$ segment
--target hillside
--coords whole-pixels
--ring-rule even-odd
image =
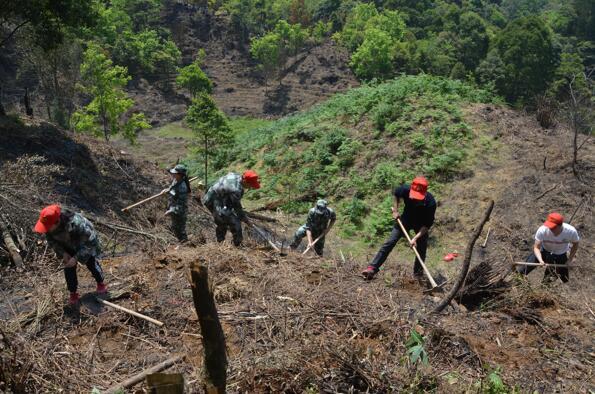
[[[187,266],[198,258],[208,265],[228,346],[228,392],[492,392],[536,391],[584,392],[594,386],[589,367],[594,362],[591,350],[595,321],[591,311],[593,302],[593,228],[592,197],[594,146],[587,142],[581,151],[578,180],[569,167],[569,133],[563,127],[547,133],[532,118],[499,105],[476,103],[491,100],[490,96],[452,81],[424,77],[399,79],[386,84],[364,87],[305,112],[254,131],[241,132],[237,169],[246,165],[248,157],[263,176],[263,190],[247,193],[249,208],[280,201],[282,207],[301,213],[317,195],[327,196],[338,209],[343,228],[331,234],[324,259],[293,253],[281,257],[250,234],[243,248],[215,244],[211,221],[196,204],[191,203],[190,243],[176,248],[168,243],[174,240],[159,217],[163,202],[156,201],[124,216],[119,208],[160,190],[167,178],[153,163],[123,156],[104,143],[71,134],[46,123],[3,121],[1,128],[2,177],[0,205],[16,239],[22,239],[26,267],[24,273],[5,266],[1,270],[0,334],[2,338],[1,379],[16,392],[44,392],[67,388],[70,392],[88,392],[94,387],[102,390],[176,353],[189,355],[172,369],[185,375],[187,392],[201,392],[202,346],[187,277]],[[468,291],[459,298],[467,310],[449,308],[443,315],[429,314],[442,294],[426,294],[422,283],[410,279],[410,253],[403,247],[394,251],[376,281],[364,282],[358,274],[377,245],[363,246],[348,231],[364,232],[387,214],[374,204],[387,196],[390,185],[418,171],[438,170],[429,178],[440,202],[428,258],[433,273],[441,272],[452,283],[460,264],[439,262],[443,253],[462,249],[489,199],[496,201],[487,248],[475,247]],[[40,207],[55,200],[81,210],[94,220],[107,251],[102,262],[114,302],[165,322],[164,329],[97,304],[91,294],[92,279],[84,269],[79,271],[83,301],[79,313],[63,306],[66,292],[59,263],[30,229]],[[522,282],[508,275],[508,263],[525,257],[534,231],[551,209],[569,216],[583,238],[570,284],[540,287],[540,271]],[[361,228],[351,229],[344,204],[356,198],[372,207]],[[410,361],[412,331],[420,335],[429,364]],[[414,134],[432,132],[433,153],[416,150]],[[291,179],[298,183],[312,169],[325,172],[289,194],[284,189]],[[282,223],[268,228],[280,238],[294,230],[285,214],[276,214]],[[340,187],[354,172],[373,185],[358,192],[354,187]],[[435,160],[457,148],[456,165],[440,169]],[[402,166],[386,165],[386,184],[377,183],[376,169],[398,158]],[[481,275],[501,278],[494,289],[475,282]],[[361,144],[346,157],[339,155],[341,145]],[[378,233],[369,237],[373,243],[385,236],[384,227],[378,225]],[[344,169],[334,169],[344,158],[353,159]],[[328,136],[339,137],[340,144],[329,143]],[[380,105],[389,98],[398,106]],[[409,132],[398,133],[393,124]]]

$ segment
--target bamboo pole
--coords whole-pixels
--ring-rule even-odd
[[[226,390],[227,370],[227,360],[225,338],[216,307],[212,288],[208,276],[208,268],[199,261],[193,261],[190,266],[190,269],[193,299],[201,330],[204,353],[205,376],[204,389],[207,394],[225,394]]]
[[[160,327],[164,325],[164,323],[162,322],[147,316],[131,310],[110,302],[102,299],[96,296],[96,300],[101,303],[105,305],[124,312],[134,316],[152,323],[157,325]]]
[[[161,363],[156,365],[137,374],[129,378],[122,382],[115,385],[104,391],[104,394],[115,394],[122,391],[124,389],[133,386],[146,378],[146,376],[162,371],[172,366],[177,362],[181,361],[186,355],[179,355],[170,358]]]

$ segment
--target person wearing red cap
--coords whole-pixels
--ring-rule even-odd
[[[566,265],[573,261],[579,245],[579,235],[576,229],[568,223],[564,223],[564,217],[557,212],[553,212],[548,215],[546,220],[542,226],[540,226],[535,235],[535,241],[532,254],[527,258],[527,262],[544,264],[548,263],[553,264]],[[548,282],[558,277],[565,283],[569,281],[569,272],[568,268],[560,267],[546,267],[543,279],[544,282]],[[521,274],[526,275],[532,271],[537,266],[523,266],[521,265],[517,267],[517,272]]]
[[[216,224],[216,238],[218,242],[224,241],[226,234],[228,230],[232,233],[234,245],[239,246],[243,239],[241,221],[248,221],[242,207],[241,202],[244,192],[244,188],[255,189],[260,189],[259,177],[256,172],[252,170],[246,170],[242,175],[235,173],[230,173],[222,177],[209,188],[202,200],[203,205],[208,208],[213,215],[214,220]]]
[[[365,279],[372,279],[377,273],[400,238],[404,236],[399,225],[396,221],[400,218],[406,230],[409,231],[413,230],[415,234],[411,241],[411,246],[416,246],[421,258],[425,260],[427,248],[428,234],[430,228],[434,222],[436,207],[436,202],[432,194],[427,191],[428,187],[428,182],[425,177],[419,176],[414,179],[411,185],[402,185],[396,188],[393,193],[394,201],[392,209],[392,215],[395,222],[389,238],[382,246],[376,255],[374,259],[362,273]],[[414,264],[414,276],[421,276],[423,272],[421,265],[416,257]],[[403,215],[399,214],[400,200],[404,203]]]
[[[78,285],[77,272],[77,261],[85,264],[97,283],[97,293],[107,293],[107,287],[104,282],[103,273],[98,258],[101,252],[98,238],[92,224],[80,214],[62,208],[58,205],[50,205],[42,209],[39,219],[34,228],[35,232],[44,234],[49,245],[55,252],[58,258],[64,262],[64,271],[67,287],[70,292],[69,304],[77,304],[80,298],[77,289]]]

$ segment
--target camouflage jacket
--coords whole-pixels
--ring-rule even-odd
[[[240,219],[243,219],[245,215],[241,204],[241,199],[244,193],[244,189],[242,185],[242,175],[235,173],[230,173],[220,178],[215,184],[209,188],[203,198],[202,202],[212,213],[217,215],[227,217],[235,215]]]
[[[101,250],[98,238],[92,223],[80,214],[64,209],[60,216],[60,223],[54,231],[46,233],[46,238],[48,243],[55,252],[58,258],[62,258],[65,252],[74,257],[80,262],[85,263],[91,258],[96,258],[101,254]]]
[[[313,234],[320,234],[325,231],[328,226],[330,221],[336,220],[336,214],[331,208],[321,209],[315,207],[310,209],[307,220],[305,225],[306,229],[310,230]]]
[[[183,179],[179,182],[174,179],[168,190],[168,212],[169,212],[175,215],[182,215],[186,214],[187,209],[188,191],[189,193],[188,187],[185,180]]]

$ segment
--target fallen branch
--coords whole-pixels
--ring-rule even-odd
[[[557,188],[560,184],[557,184],[552,187],[543,192],[543,193],[536,198],[535,199],[534,201],[537,201],[543,197],[548,193],[552,191]]]
[[[120,383],[113,386],[104,392],[104,394],[114,394],[123,390],[123,389],[131,387],[140,382],[144,380],[147,376],[164,370],[172,366],[177,362],[181,361],[186,355],[179,355],[166,360],[163,362],[141,372],[131,377]]]
[[[250,218],[259,220],[267,222],[271,222],[275,223],[279,221],[275,218],[273,218],[263,215],[253,212],[249,212],[245,211],[246,216]]]
[[[213,394],[224,394],[226,391],[227,369],[227,360],[225,338],[216,308],[213,292],[208,277],[208,268],[204,265],[197,261],[192,261],[190,268],[193,299],[199,322],[202,338],[204,353],[205,377],[204,389],[206,393]]]
[[[0,218],[0,235],[2,235],[2,239],[10,254],[11,258],[13,262],[18,269],[23,268],[23,262],[22,258],[19,253],[20,251],[16,246],[13,240],[9,231],[8,226],[5,221],[3,215]]]
[[[139,318],[160,326],[160,327],[164,325],[164,323],[162,322],[147,316],[131,310],[110,302],[102,299],[96,296],[96,300],[100,303],[113,308],[124,312]]]
[[[485,212],[483,218],[477,228],[476,228],[469,241],[466,249],[462,267],[458,278],[451,290],[433,311],[433,313],[439,313],[448,305],[455,296],[466,279],[470,264],[474,245],[481,233],[485,224],[489,219],[494,206],[494,201],[490,200],[488,207]]]

